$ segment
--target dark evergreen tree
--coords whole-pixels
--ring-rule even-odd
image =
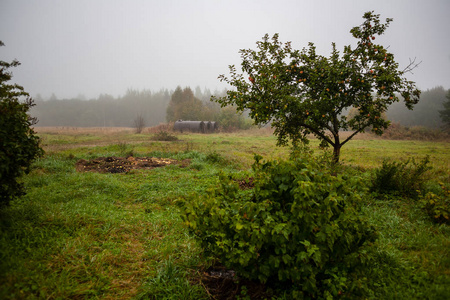
[[[196,97],[194,95],[191,89],[187,87],[181,91],[181,87],[177,87],[177,88],[173,94],[170,102],[167,109],[166,120],[170,122],[176,121],[180,119],[187,120],[202,120],[204,113],[204,107],[202,101]]]
[[[447,101],[443,103],[444,109],[439,111],[440,116],[443,123],[443,126],[445,130],[450,130],[450,89],[449,89],[446,96],[447,100]]]
[[[13,78],[9,68],[16,67],[21,64],[15,60],[10,63],[6,62],[0,60],[0,207],[7,205],[15,198],[24,194],[23,184],[19,180],[21,176],[30,170],[30,166],[33,160],[43,154],[43,150],[39,147],[39,140],[31,126],[37,122],[36,118],[31,118],[28,114],[29,109],[34,105],[33,99],[29,95],[20,85],[8,83]],[[0,47],[5,45],[0,41]]]

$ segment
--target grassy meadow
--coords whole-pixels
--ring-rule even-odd
[[[201,255],[201,250],[185,228],[180,217],[181,207],[188,194],[203,193],[207,188],[218,184],[218,173],[225,172],[243,178],[248,177],[255,153],[266,159],[282,159],[290,157],[289,147],[276,147],[276,140],[269,129],[257,129],[233,133],[201,134],[188,133],[176,134],[178,141],[152,141],[153,132],[149,129],[142,134],[135,134],[132,129],[72,128],[36,128],[46,154],[34,163],[31,173],[23,178],[28,194],[12,202],[11,206],[0,212],[0,299],[207,299],[211,298],[200,279],[202,272],[212,263]],[[433,223],[429,216],[412,200],[400,198],[377,200],[369,198],[364,209],[379,232],[379,238],[374,247],[397,272],[385,274],[371,299],[448,299],[450,292],[450,229],[448,225]],[[410,158],[420,160],[428,155],[433,169],[427,173],[431,185],[440,182],[448,185],[450,181],[450,142],[400,141],[385,140],[369,135],[359,135],[341,149],[341,163],[360,174],[367,174],[382,165],[383,160],[401,161]],[[76,172],[75,165],[78,160],[110,156],[126,157],[131,155],[191,160],[188,166],[174,165],[146,170],[136,170],[118,174],[85,172]],[[317,154],[322,153],[316,140],[311,140],[311,146]],[[281,294],[273,298],[284,299]]]

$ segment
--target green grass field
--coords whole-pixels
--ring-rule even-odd
[[[27,194],[0,213],[0,299],[208,299],[208,293],[199,280],[201,273],[209,264],[181,221],[180,208],[186,196],[192,193],[203,193],[207,187],[218,184],[218,174],[222,171],[244,177],[248,174],[255,153],[266,159],[281,159],[289,157],[290,149],[277,147],[275,138],[265,129],[226,134],[180,134],[175,142],[153,141],[151,133],[133,134],[131,130],[83,129],[39,129],[46,155],[34,163],[31,173],[24,178]],[[399,198],[382,200],[367,199],[365,210],[381,235],[375,246],[397,272],[385,279],[371,299],[448,299],[450,292],[450,227],[433,223],[414,201]],[[367,172],[380,166],[385,159],[399,161],[411,158],[419,160],[429,155],[432,169],[429,173],[429,181],[450,184],[450,142],[394,141],[384,140],[368,135],[361,135],[343,147],[341,160],[344,166],[350,166],[359,172]],[[125,156],[129,155],[163,157],[190,161],[189,167],[174,165],[148,170],[134,170],[128,173],[106,174],[75,171],[75,163],[80,159],[91,159],[103,156]],[[312,140],[311,146],[315,153],[320,154],[317,141]]]

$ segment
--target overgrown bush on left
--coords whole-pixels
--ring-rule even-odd
[[[27,114],[29,109],[35,105],[33,101],[20,85],[7,83],[11,80],[13,74],[8,70],[21,64],[15,60],[9,63],[0,60],[0,207],[8,205],[11,200],[25,193],[24,188],[20,181],[20,177],[24,174],[29,172],[32,161],[44,153],[40,147],[39,140],[31,126],[36,123],[36,119],[32,118]],[[5,45],[0,41],[0,47]]]

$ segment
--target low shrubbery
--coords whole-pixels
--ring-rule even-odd
[[[151,139],[157,141],[177,141],[178,139],[178,137],[174,135],[167,131],[162,130],[157,133],[153,135]]]
[[[429,191],[419,200],[423,208],[436,222],[450,224],[450,189],[440,182],[440,188],[436,191]]]
[[[403,162],[391,162],[384,159],[382,166],[375,170],[374,177],[372,183],[371,190],[374,192],[384,194],[392,194],[416,198],[420,195],[420,192],[423,188],[425,181],[426,183],[425,173],[432,168],[429,165],[429,158],[428,156],[419,162],[416,162],[413,158]]]
[[[398,123],[392,123],[387,130],[383,133],[383,138],[387,139],[398,140],[423,140],[428,141],[447,140],[450,138],[450,134],[443,130],[425,127],[423,126],[415,126],[409,127],[403,126]]]
[[[373,229],[360,214],[361,198],[364,193],[360,180],[355,177],[332,176],[313,161],[300,158],[294,160],[277,162],[261,162],[258,156],[253,166],[254,178],[254,189],[241,191],[238,184],[226,175],[222,173],[220,186],[209,190],[205,195],[196,195],[188,201],[185,208],[184,221],[200,242],[206,254],[218,258],[223,265],[236,271],[238,277],[280,284],[286,288],[290,286],[291,292],[299,297],[303,295],[313,298],[335,296],[351,289],[348,280],[348,275],[359,262],[359,254],[364,245],[375,240],[375,234]]]
[[[431,170],[429,163],[429,157],[427,157],[417,163],[414,159],[410,159],[404,162],[390,162],[385,160],[380,168],[375,170],[371,186],[371,191],[375,193],[375,197],[381,195],[406,197],[411,199],[418,200],[420,206],[435,222],[442,223],[449,223],[450,213],[450,190],[445,184],[440,183],[438,188],[434,188],[427,186],[426,175],[427,171]]]

